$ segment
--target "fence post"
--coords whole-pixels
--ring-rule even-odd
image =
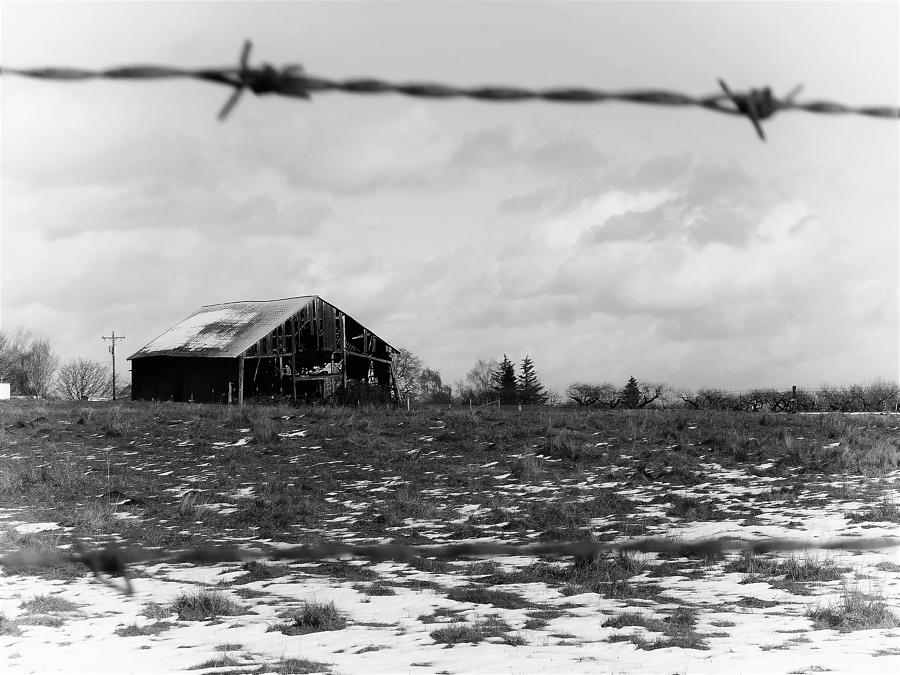
[[[407,410],[410,411],[411,409],[411,403],[410,396],[407,396]]]
[[[797,389],[796,385],[793,385],[792,388],[791,406],[791,410],[792,414],[796,412],[796,397]]]

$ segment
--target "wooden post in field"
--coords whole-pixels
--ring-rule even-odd
[[[410,411],[411,409],[411,402],[409,394],[407,397],[407,410]]]
[[[796,414],[796,397],[797,389],[796,385],[792,385],[792,394],[790,403],[791,405],[791,412]]]
[[[227,403],[229,406],[232,402],[232,382],[230,381],[228,382],[227,399]]]
[[[244,388],[244,356],[242,353],[238,358],[238,383],[237,402],[238,406],[243,406]]]

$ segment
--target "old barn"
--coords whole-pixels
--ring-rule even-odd
[[[391,360],[398,351],[370,330],[339,309],[317,296],[302,296],[277,300],[233,302],[203,306],[128,358],[132,363],[132,398],[136,400],[161,400],[207,402],[241,402],[249,398],[291,397],[295,400],[379,395],[384,398],[397,398],[397,391]]]

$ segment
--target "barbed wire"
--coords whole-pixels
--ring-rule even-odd
[[[533,89],[511,86],[487,86],[465,87],[425,82],[395,83],[375,78],[333,79],[307,75],[301,65],[287,65],[280,69],[265,63],[259,67],[250,67],[248,62],[252,44],[248,39],[243,46],[238,67],[191,69],[152,65],[137,65],[95,70],[64,67],[18,68],[0,68],[0,73],[47,80],[78,81],[93,79],[136,80],[153,80],[179,78],[195,79],[230,86],[234,91],[219,113],[219,120],[225,120],[247,88],[257,95],[269,94],[308,99],[314,94],[334,91],[353,94],[394,94],[433,99],[467,98],[484,102],[517,102],[538,100],[559,103],[587,103],[620,102],[670,106],[693,106],[725,114],[744,116],[750,119],[760,139],[766,139],[760,122],[781,111],[796,110],[821,114],[852,114],[881,118],[900,119],[900,108],[892,106],[852,106],[829,101],[795,102],[795,98],[802,88],[798,85],[781,100],[773,95],[770,87],[742,92],[733,92],[722,79],[717,80],[723,92],[700,97],[658,89],[642,89],[617,92],[575,87]]]
[[[134,592],[129,573],[129,565],[152,563],[216,564],[259,559],[286,560],[304,562],[353,557],[375,561],[396,560],[401,561],[419,558],[453,559],[486,556],[563,556],[586,558],[612,553],[664,553],[688,556],[714,556],[735,551],[744,551],[754,554],[815,549],[828,550],[869,551],[900,546],[899,537],[843,538],[824,541],[782,538],[762,538],[751,540],[729,537],[682,541],[670,538],[641,538],[622,542],[574,541],[560,541],[517,544],[494,542],[465,542],[450,544],[426,545],[383,544],[357,545],[334,543],[303,545],[270,551],[265,551],[228,546],[204,546],[180,550],[150,549],[139,547],[121,547],[111,542],[101,549],[87,551],[78,543],[69,550],[58,549],[53,551],[22,550],[0,556],[0,567],[16,569],[45,567],[67,563],[84,564],[97,580],[129,595]],[[117,587],[108,577],[123,577],[125,586]]]

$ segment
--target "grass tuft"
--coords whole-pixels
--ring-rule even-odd
[[[858,589],[846,588],[839,602],[823,607],[817,607],[808,611],[806,616],[811,619],[817,629],[830,629],[846,632],[861,630],[892,628],[900,625],[900,619],[890,611],[882,598],[865,594]]]
[[[274,672],[278,675],[306,675],[316,673],[324,673],[330,670],[329,664],[327,664],[306,659],[291,658],[282,659],[266,668],[266,672]]]
[[[648,640],[640,635],[615,635],[611,641],[630,641],[640,649],[651,650],[673,647],[688,649],[705,650],[709,648],[702,635],[696,632],[697,611],[692,609],[684,607],[679,607],[670,615],[662,619],[658,619],[638,613],[624,613],[611,618],[604,622],[601,626],[619,629],[635,626],[644,628],[649,631],[663,634],[654,640]]]
[[[514,593],[496,590],[483,586],[472,585],[463,587],[453,587],[447,594],[448,599],[460,602],[485,604],[504,609],[520,609],[533,607],[533,603]]]
[[[179,596],[171,603],[171,610],[178,614],[179,619],[189,621],[196,621],[223,616],[233,616],[246,613],[247,609],[232,600],[226,595],[218,591],[203,590],[197,593],[186,593]]]
[[[831,558],[820,559],[812,556],[807,556],[803,558],[791,557],[784,559],[776,557],[761,556],[748,551],[743,553],[739,558],[726,564],[724,568],[724,572],[739,572],[766,580],[770,577],[782,576],[786,581],[801,582],[823,582],[841,580],[845,573],[849,572],[850,568],[838,566]]]
[[[455,623],[431,632],[430,635],[437,643],[452,646],[456,644],[469,643],[477,644],[492,638],[498,638],[505,644],[520,646],[526,644],[523,638],[518,635],[511,635],[509,625],[495,617],[489,617],[488,619],[469,624],[461,623]]]
[[[165,621],[158,621],[154,623],[141,626],[134,624],[117,628],[114,632],[117,636],[124,637],[144,636],[151,635],[157,635],[170,628],[176,626],[176,623]]]
[[[578,444],[570,438],[565,430],[558,431],[548,430],[546,442],[546,451],[547,455],[553,458],[571,460],[569,461],[577,462],[583,458],[583,453],[582,449]]]
[[[141,615],[151,619],[165,619],[170,617],[174,612],[170,605],[164,605],[154,602],[148,602],[144,607],[141,613]]]
[[[281,632],[287,635],[300,635],[314,632],[342,630],[348,626],[347,621],[337,608],[333,602],[322,603],[318,602],[307,602],[301,608],[290,610],[282,616],[289,619],[288,623],[280,627]]]
[[[900,506],[896,502],[885,499],[878,504],[868,509],[862,509],[850,514],[849,522],[887,522],[900,523]]]
[[[56,612],[69,612],[77,610],[78,605],[59,596],[39,595],[28,601],[21,604],[21,608],[30,614],[46,614]]]
[[[353,589],[368,596],[391,596],[396,594],[396,591],[394,587],[381,581],[370,584],[357,584],[353,586]]]
[[[7,617],[4,613],[0,612],[0,635],[17,636],[21,635],[21,631],[15,621]]]
[[[215,668],[222,668],[224,667],[239,666],[243,664],[231,657],[226,654],[221,655],[187,668],[190,670],[197,670]]]
[[[287,565],[282,563],[268,564],[255,561],[249,561],[242,566],[246,573],[236,578],[231,582],[239,585],[259,581],[283,577],[290,573],[290,569]]]

